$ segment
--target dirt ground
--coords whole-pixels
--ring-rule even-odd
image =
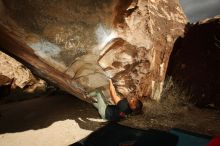
[[[90,105],[77,99],[70,95],[62,92],[56,92],[49,95],[46,95],[41,97],[28,100],[0,105],[0,146],[7,146],[47,146],[51,145],[56,146],[69,145],[83,138],[96,129],[106,124],[100,119],[96,110]],[[209,109],[200,109],[187,105],[178,105],[173,102],[169,102],[168,101],[160,103],[149,102],[145,104],[144,115],[133,116],[121,122],[121,124],[127,125],[138,128],[145,129],[151,128],[163,130],[168,130],[171,128],[179,128],[203,134],[212,135],[220,134],[220,111]]]

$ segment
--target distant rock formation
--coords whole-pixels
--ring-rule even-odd
[[[14,85],[20,87],[20,88],[24,88],[27,84],[31,83],[34,78],[30,71],[20,63],[14,59],[2,52],[0,52],[0,65],[1,71],[0,69],[0,74],[6,76],[12,80],[14,80]]]
[[[27,92],[34,92],[35,89],[41,86],[41,87],[45,87],[46,85],[44,81],[35,77],[34,76],[29,69],[28,69],[23,65],[14,59],[4,53],[0,51],[0,86],[6,86],[10,88],[17,88],[17,87],[22,89],[23,87],[26,91]],[[2,91],[1,93],[2,95],[2,92],[9,92],[7,91]],[[5,87],[5,90],[8,90],[8,88],[6,89]]]
[[[174,86],[178,87],[182,90],[187,92],[187,94],[191,96],[190,101],[200,106],[205,106],[216,107],[220,108],[220,46],[220,16],[216,16],[215,18],[206,19],[196,23],[189,26],[183,38],[179,38],[176,42],[171,56],[167,75],[172,77],[173,82],[174,80]]]

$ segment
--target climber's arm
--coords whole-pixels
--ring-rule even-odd
[[[115,104],[117,104],[121,99],[117,94],[114,86],[111,79],[109,79],[109,87],[111,96]]]

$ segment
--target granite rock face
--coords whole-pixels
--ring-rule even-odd
[[[84,95],[89,92],[98,88],[107,87],[108,83],[108,78],[112,78],[118,92],[127,98],[134,97],[145,100],[151,98],[159,101],[162,90],[169,57],[176,39],[184,33],[184,29],[187,21],[178,0],[98,0],[72,0],[55,0],[51,1],[35,0],[23,0],[19,1],[13,0],[2,0],[0,4],[1,6],[1,21],[1,27],[0,31],[2,35],[0,44],[4,49],[4,51],[14,55],[31,68],[35,73],[81,99],[89,101]]]
[[[187,21],[178,1],[154,0],[145,1],[143,0],[135,1],[119,1],[116,6],[116,14],[113,23],[118,35],[117,37],[123,39],[124,42],[117,41],[111,45],[108,44],[106,48],[108,52],[99,62],[100,66],[108,70],[107,73],[111,72],[110,76],[116,83],[118,91],[126,97],[133,97],[145,99],[150,98],[156,100],[160,100],[162,89],[170,54],[174,43],[177,37],[183,35],[185,26]],[[113,56],[113,62],[104,62],[111,56]],[[115,50],[117,51],[110,51]]]

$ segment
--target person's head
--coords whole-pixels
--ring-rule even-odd
[[[139,100],[135,98],[133,98],[129,100],[129,104],[130,108],[131,109],[133,113],[138,114],[142,112],[143,103]]]

